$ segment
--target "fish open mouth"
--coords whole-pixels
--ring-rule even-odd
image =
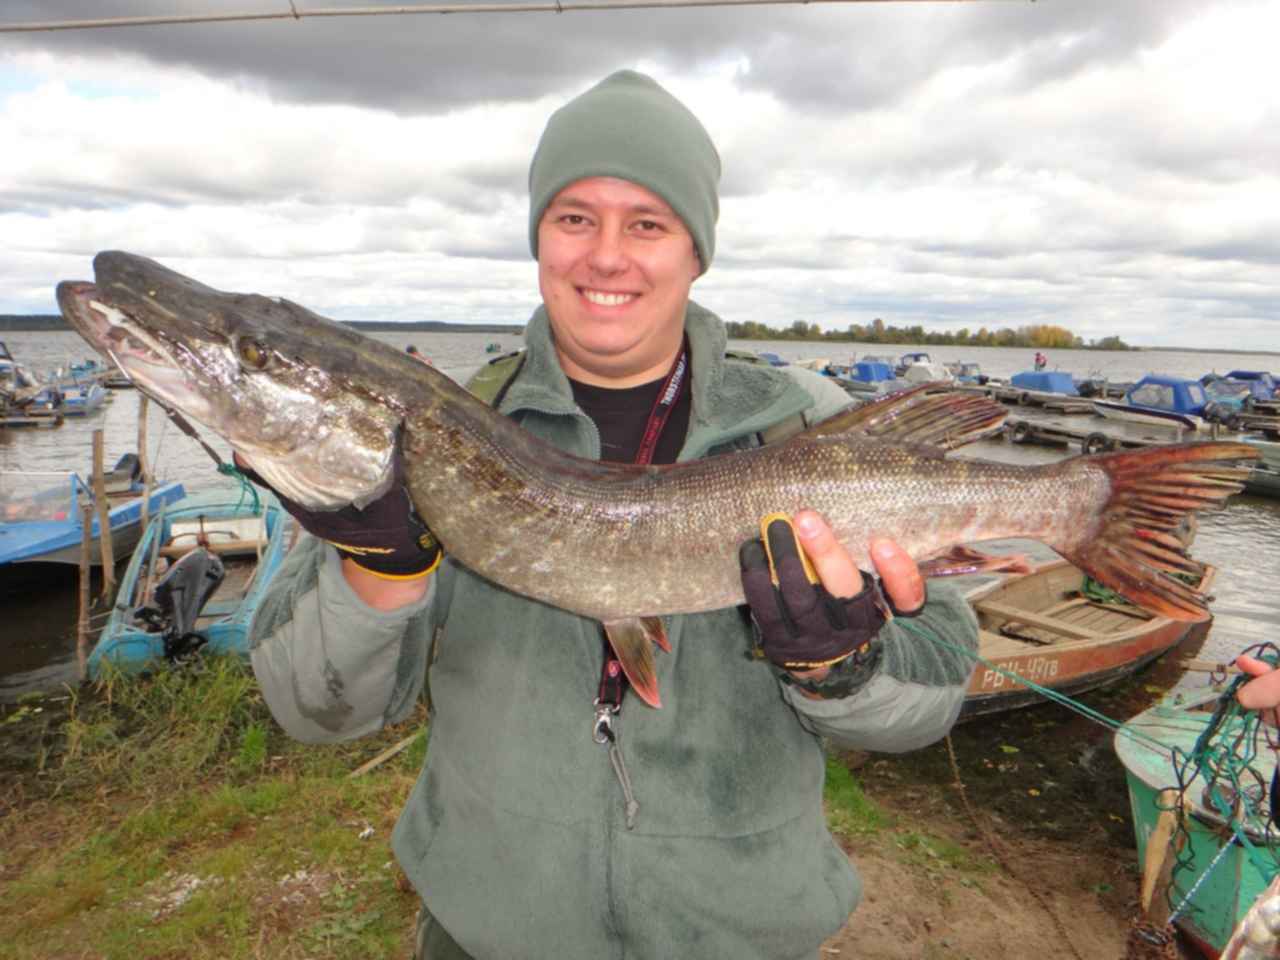
[[[72,281],[58,284],[57,299],[64,315],[93,347],[111,359],[121,371],[141,389],[162,402],[185,408],[195,419],[203,421],[201,411],[208,405],[192,387],[188,373],[176,357],[172,345],[153,333],[124,311],[105,302],[96,286],[87,282]]]

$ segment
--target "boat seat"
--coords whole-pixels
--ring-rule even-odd
[[[193,520],[184,520],[171,523],[169,529],[169,540],[159,552],[166,557],[178,557],[201,545],[219,556],[254,553],[267,546],[263,520],[259,517],[212,518],[200,517]]]
[[[183,556],[199,546],[203,546],[212,553],[219,556],[230,556],[254,554],[267,548],[269,541],[264,538],[224,539],[211,539],[202,545],[193,535],[178,542],[171,542],[160,548],[159,554],[171,559]]]
[[[1032,612],[991,600],[984,600],[974,603],[974,609],[981,613],[1003,618],[1005,625],[1018,624],[1045,630],[1070,639],[1095,639],[1103,635],[1096,631],[1074,625],[1048,614]]]

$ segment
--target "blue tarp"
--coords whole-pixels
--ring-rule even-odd
[[[1014,388],[1075,396],[1079,395],[1073,379],[1069,373],[1061,371],[1024,372],[1013,375],[1011,379],[1011,384]]]
[[[895,375],[892,368],[887,364],[879,362],[864,362],[856,362],[851,369],[850,378],[866,382],[876,382],[895,379]]]

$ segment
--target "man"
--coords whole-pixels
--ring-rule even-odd
[[[663,708],[654,710],[628,691],[597,623],[505,592],[445,559],[398,487],[365,509],[316,514],[289,507],[318,538],[303,540],[275,581],[253,627],[253,663],[271,709],[290,734],[313,742],[356,736],[405,717],[424,685],[432,716],[428,761],[392,837],[396,855],[422,899],[416,955],[426,958],[812,958],[822,940],[840,927],[858,900],[860,883],[822,818],[823,736],[864,749],[895,751],[917,748],[942,736],[956,720],[971,658],[916,638],[922,633],[973,649],[977,625],[967,605],[944,587],[926,593],[913,560],[888,539],[869,545],[888,605],[915,620],[913,630],[884,620],[874,588],[817,513],[772,519],[765,539],[742,547],[743,582],[751,608],[663,618],[672,650],[658,654]],[[697,118],[653,81],[630,71],[612,75],[552,115],[530,169],[530,244],[538,263],[542,304],[527,325],[524,361],[493,398],[499,410],[549,442],[585,457],[665,464],[758,445],[769,429],[799,418],[820,419],[848,404],[844,391],[815,373],[727,359],[722,322],[689,299],[690,287],[713,261],[720,157]]]

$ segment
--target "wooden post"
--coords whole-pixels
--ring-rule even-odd
[[[137,450],[144,488],[140,517],[141,529],[145,531],[149,520],[149,502],[152,486],[152,480],[147,451],[147,439],[148,395],[139,391]]]
[[[93,504],[83,500],[80,505],[82,533],[79,568],[79,599],[77,641],[77,659],[80,679],[84,679],[86,675],[89,626],[90,588],[92,550],[92,532]]]
[[[96,502],[99,525],[99,539],[104,581],[102,597],[107,599],[115,585],[114,558],[109,512],[109,505],[106,491],[104,469],[104,442],[103,431],[100,427],[93,432],[93,495]]]

